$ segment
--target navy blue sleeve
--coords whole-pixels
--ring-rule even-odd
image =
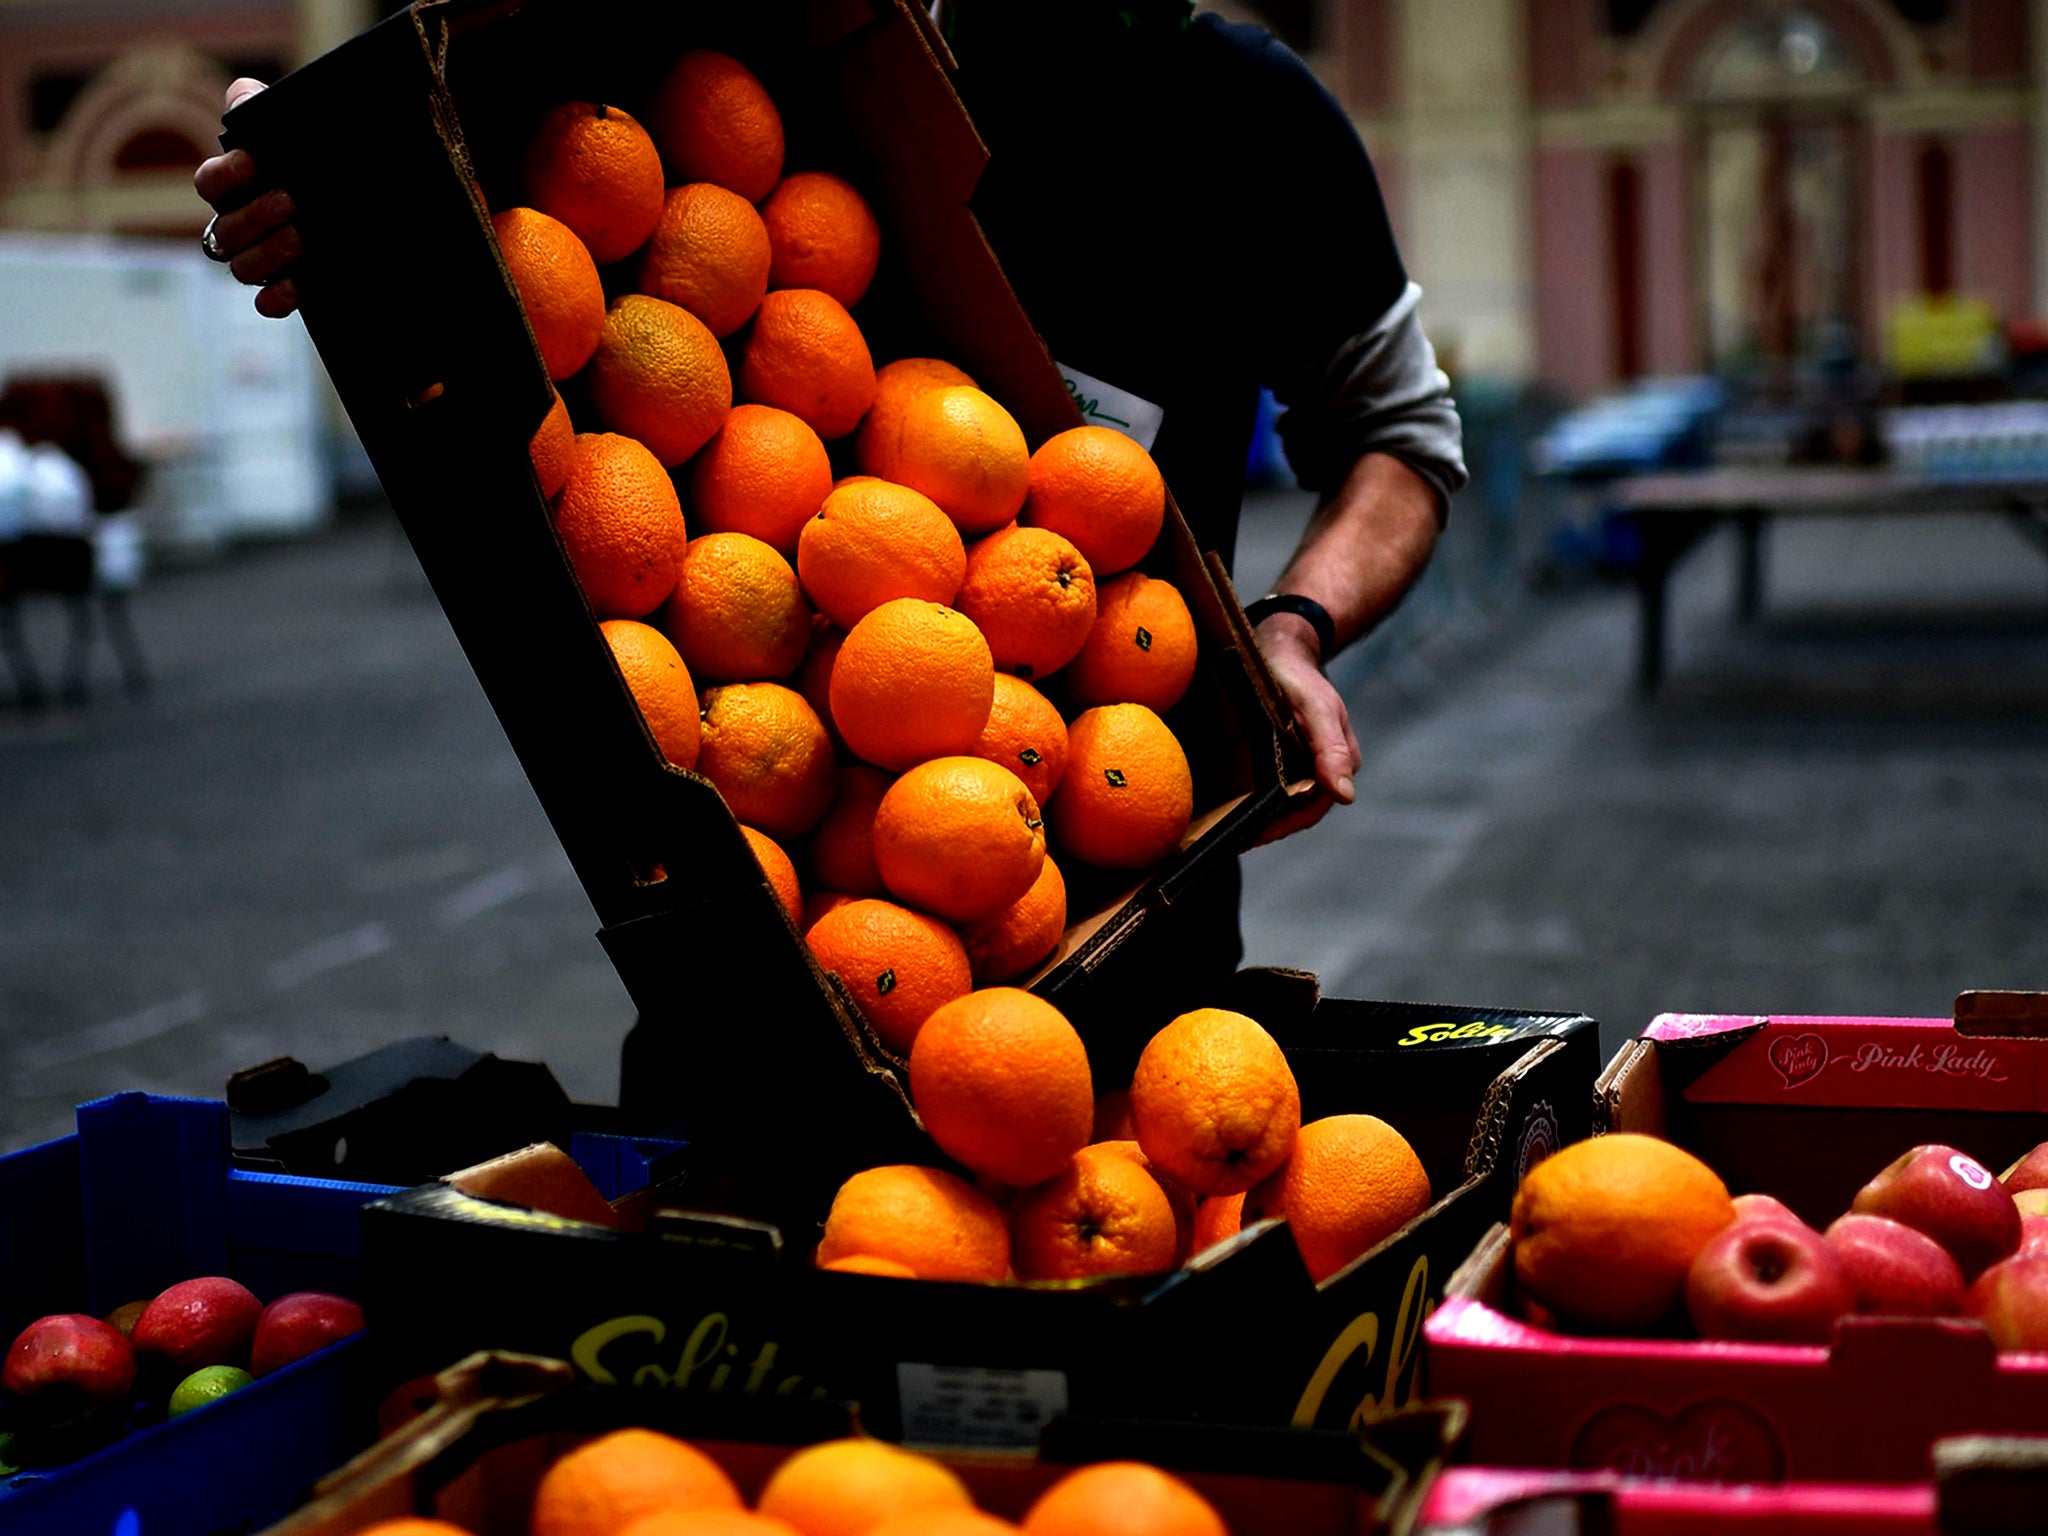
[[[1260,27],[1220,22],[1205,13],[1193,28],[1213,34],[1213,45],[1235,55],[1230,73],[1243,95],[1232,113],[1243,141],[1228,186],[1217,186],[1218,195],[1238,202],[1248,271],[1260,274],[1254,306],[1262,332],[1251,340],[1261,382],[1284,396],[1301,380],[1322,370],[1347,341],[1367,330],[1401,298],[1408,282],[1371,160],[1349,116],[1298,56]]]

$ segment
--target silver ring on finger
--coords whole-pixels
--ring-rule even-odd
[[[217,214],[209,219],[200,239],[201,249],[207,258],[218,263],[226,263],[232,260],[232,254],[224,249],[219,241],[217,229],[219,215]]]

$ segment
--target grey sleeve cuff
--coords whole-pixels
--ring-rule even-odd
[[[1325,493],[1340,485],[1357,459],[1372,451],[1399,457],[1438,492],[1440,516],[1447,515],[1450,499],[1469,479],[1462,451],[1462,431],[1448,381],[1416,316],[1422,289],[1411,281],[1400,298],[1369,329],[1346,342],[1320,371],[1306,377],[1281,400],[1287,408],[1275,425],[1292,469],[1303,487]]]

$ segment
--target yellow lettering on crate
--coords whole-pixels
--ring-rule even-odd
[[[1397,1043],[1401,1046],[1434,1044],[1475,1039],[1497,1039],[1509,1037],[1515,1033],[1516,1026],[1474,1021],[1462,1024],[1446,1021],[1413,1026]]]
[[[1368,1391],[1347,1416],[1346,1427],[1352,1429],[1405,1405],[1413,1396],[1412,1370],[1416,1363],[1423,1321],[1427,1313],[1428,1257],[1419,1254],[1408,1276],[1390,1339],[1383,1389],[1377,1393]],[[1308,1382],[1292,1416],[1293,1427],[1310,1428],[1319,1422],[1327,1398],[1339,1375],[1362,1353],[1361,1366],[1371,1367],[1380,1338],[1380,1318],[1376,1312],[1361,1314],[1342,1330],[1332,1342]]]
[[[629,1315],[611,1319],[588,1329],[575,1340],[571,1349],[572,1363],[590,1379],[600,1385],[617,1386],[617,1377],[600,1361],[603,1350],[618,1339],[635,1335],[647,1335],[651,1345],[658,1346],[665,1336],[666,1328],[660,1319],[644,1315]]]
[[[722,1392],[732,1388],[746,1394],[768,1393],[825,1400],[829,1394],[825,1385],[810,1386],[802,1374],[773,1375],[781,1344],[765,1340],[736,1377],[735,1369],[742,1357],[741,1345],[732,1341],[731,1322],[725,1313],[711,1313],[699,1318],[685,1338],[672,1369],[646,1358],[629,1373],[632,1387]],[[604,1359],[607,1349],[625,1339],[644,1340],[643,1353],[655,1350],[667,1337],[668,1325],[650,1315],[625,1315],[596,1324],[577,1337],[570,1349],[571,1360],[581,1373],[599,1385],[616,1386],[624,1361]]]

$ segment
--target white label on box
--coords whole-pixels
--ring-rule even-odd
[[[1068,1409],[1067,1376],[1059,1371],[952,1366],[902,1362],[897,1367],[903,1443],[929,1446],[1036,1447],[1044,1424]]]
[[[1149,451],[1163,422],[1163,408],[1151,402],[1063,364],[1056,364],[1086,424],[1110,427],[1133,439]]]

